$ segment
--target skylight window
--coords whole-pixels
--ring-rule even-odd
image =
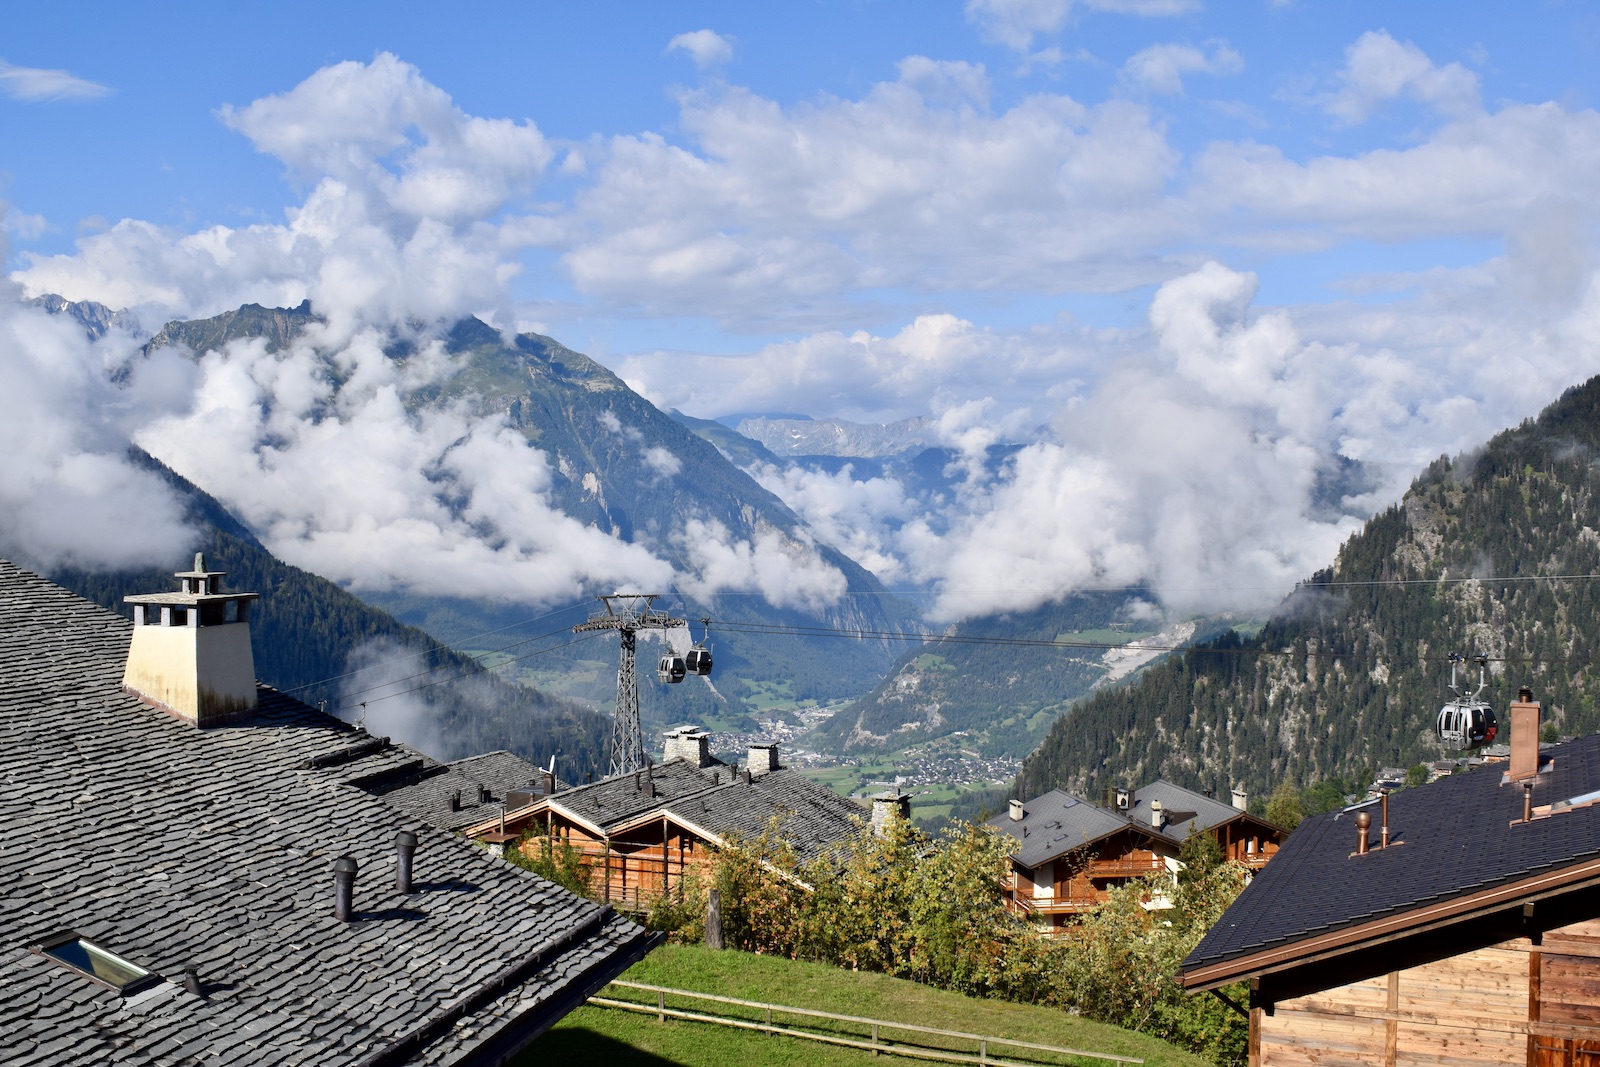
[[[35,951],[96,982],[123,993],[127,993],[159,980],[158,976],[88,940],[72,933],[65,933],[35,946]]]

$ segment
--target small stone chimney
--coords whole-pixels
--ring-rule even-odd
[[[1541,707],[1540,703],[1532,700],[1532,691],[1524,686],[1519,692],[1519,700],[1510,706],[1510,756],[1509,781],[1519,781],[1537,776],[1539,768],[1539,742]]]
[[[696,768],[703,768],[713,765],[714,761],[710,753],[708,732],[692,726],[685,726],[664,733],[665,743],[663,762],[677,758],[681,758]]]
[[[223,572],[206,570],[203,554],[196,553],[192,571],[176,573],[181,588],[175,592],[126,596],[125,601],[133,606],[134,627],[123,682],[124,689],[202,728],[224,722],[255,709],[257,696],[248,620],[250,606],[258,594],[221,592]]]
[[[1152,799],[1150,805],[1150,818],[1151,824],[1154,829],[1159,830],[1163,828],[1165,820],[1165,814],[1162,803],[1159,799]]]
[[[759,776],[780,769],[778,753],[779,744],[752,744],[747,747],[747,768],[751,774]]]
[[[908,819],[910,812],[910,795],[896,790],[890,790],[872,797],[871,829],[875,836],[885,836],[892,822],[897,819]]]
[[[1011,799],[1009,802],[1009,818],[1013,821],[1022,821],[1025,816],[1025,809],[1024,802],[1019,799]]]
[[[1234,787],[1231,792],[1231,799],[1232,807],[1241,811],[1248,811],[1248,794],[1242,787]]]

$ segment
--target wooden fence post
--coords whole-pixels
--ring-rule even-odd
[[[721,950],[725,948],[722,925],[720,891],[712,888],[708,893],[705,939],[707,947],[716,950]]]

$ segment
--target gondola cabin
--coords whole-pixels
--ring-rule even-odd
[[[712,656],[710,650],[701,646],[696,646],[688,651],[684,658],[685,667],[688,672],[699,676],[709,676],[712,669]]]
[[[1444,705],[1438,714],[1437,731],[1440,741],[1461,749],[1476,748],[1493,743],[1498,733],[1497,720],[1491,707],[1486,703],[1479,701],[1458,700]]]
[[[1450,688],[1455,698],[1440,709],[1435,730],[1442,743],[1461,749],[1476,748],[1493,743],[1498,732],[1497,722],[1491,706],[1480,698],[1486,688],[1487,657],[1480,655],[1474,658],[1480,670],[1480,683],[1475,693],[1469,698],[1457,684],[1456,667],[1465,661],[1459,654],[1450,654],[1452,673]]]
[[[686,676],[687,672],[684,659],[674,653],[669,653],[661,657],[658,666],[658,673],[661,681],[674,684],[682,682]]]

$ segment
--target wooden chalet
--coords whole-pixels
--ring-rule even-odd
[[[1112,888],[1149,875],[1174,875],[1181,867],[1178,856],[1185,839],[1193,832],[1209,833],[1217,839],[1225,856],[1258,870],[1276,853],[1288,832],[1247,813],[1244,793],[1235,793],[1235,805],[1227,805],[1160,780],[1139,790],[1117,792],[1116,807],[1102,807],[1055,789],[1027,802],[1013,800],[1007,813],[991,819],[987,825],[1017,840],[1007,892],[1012,909],[1029,917],[1042,929],[1060,930],[1076,916],[1103,902]]]
[[[1306,821],[1286,844],[1278,860],[1253,881],[1182,965],[1178,978],[1189,991],[1217,991],[1248,982],[1249,1062],[1253,1065],[1527,1064],[1548,1067],[1600,1064],[1600,735],[1539,749],[1539,706],[1526,698],[1511,708],[1511,760]]]
[[[711,757],[708,733],[686,728],[668,734],[664,761],[640,771],[529,798],[527,804],[467,830],[469,837],[531,851],[545,846],[537,837],[576,849],[593,868],[594,887],[608,904],[641,911],[710,859],[714,851],[736,840],[752,842],[771,832],[803,865],[860,835],[869,818],[868,810],[797,773],[779,766],[777,745],[751,746],[744,769]]]

